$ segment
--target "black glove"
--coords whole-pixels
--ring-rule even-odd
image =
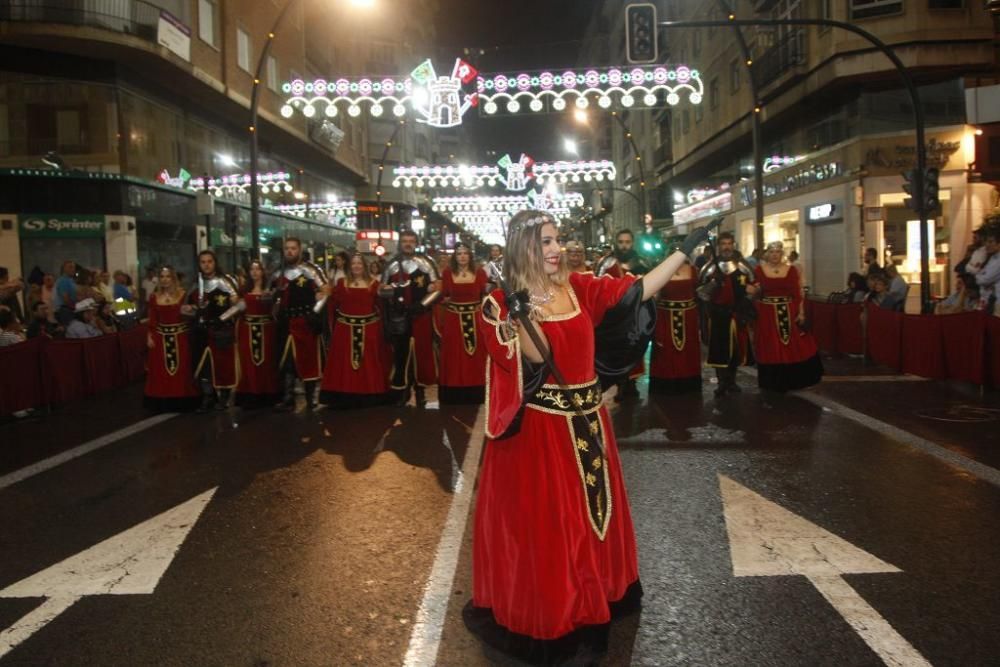
[[[505,300],[509,313],[512,317],[517,318],[526,315],[530,312],[530,297],[526,288],[516,292],[512,291],[505,292]]]
[[[694,259],[694,252],[697,247],[708,241],[710,232],[721,225],[724,219],[720,217],[712,221],[706,226],[697,228],[691,231],[681,244],[679,250],[687,255],[689,258]]]

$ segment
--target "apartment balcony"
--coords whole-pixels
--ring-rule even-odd
[[[758,86],[763,88],[781,78],[788,73],[796,70],[806,65],[808,58],[808,34],[805,28],[799,28],[790,31],[779,37],[776,43],[755,59],[754,68],[756,73]]]
[[[91,27],[135,36],[155,44],[157,40],[157,31],[161,8],[140,0],[11,0],[0,5],[0,21],[44,23]]]

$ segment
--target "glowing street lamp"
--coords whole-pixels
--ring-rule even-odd
[[[578,157],[579,153],[578,147],[576,141],[570,138],[563,138],[563,144],[564,150],[573,155]]]

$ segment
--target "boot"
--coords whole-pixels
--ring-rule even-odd
[[[295,375],[287,373],[282,376],[284,383],[283,400],[274,406],[275,411],[284,412],[294,411],[295,405],[294,391],[295,383]]]
[[[424,407],[426,404],[425,388],[421,386],[415,386],[415,402],[418,407]]]
[[[214,387],[206,380],[201,380],[202,400],[200,406],[197,408],[196,413],[205,413],[213,409],[216,404],[216,397]]]
[[[306,403],[307,410],[315,410],[317,407],[316,381],[304,381],[304,387]]]
[[[640,394],[637,388],[637,384],[636,380],[632,379],[628,379],[623,383],[624,387],[624,396],[631,399],[634,398],[639,398]]]
[[[717,384],[716,388],[713,393],[716,398],[720,398],[724,396],[728,388],[728,379],[726,369],[720,368],[716,368],[715,371],[716,372]]]
[[[218,401],[215,407],[216,410],[223,411],[229,407],[230,403],[231,394],[231,390],[227,389],[220,389],[218,392]]]
[[[736,382],[737,369],[734,367],[727,369],[728,375],[727,392],[732,393],[741,393],[742,391],[741,387]]]

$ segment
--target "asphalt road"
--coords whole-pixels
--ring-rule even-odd
[[[487,665],[501,662],[467,633],[459,616],[471,588],[471,508],[481,440],[479,407],[381,408],[354,413],[321,412],[185,415],[148,425],[136,388],[58,410],[44,419],[0,426],[0,631],[0,665],[424,665]],[[996,435],[1000,417],[997,395],[848,368],[813,392],[782,397],[761,397],[751,375],[741,375],[744,393],[717,402],[708,383],[702,396],[643,399],[612,408],[638,537],[641,576],[646,593],[642,611],[615,624],[606,665],[872,665],[885,664],[1000,665],[1000,494]],[[45,470],[27,467],[129,427],[136,431]],[[817,576],[834,565],[838,576]]]

